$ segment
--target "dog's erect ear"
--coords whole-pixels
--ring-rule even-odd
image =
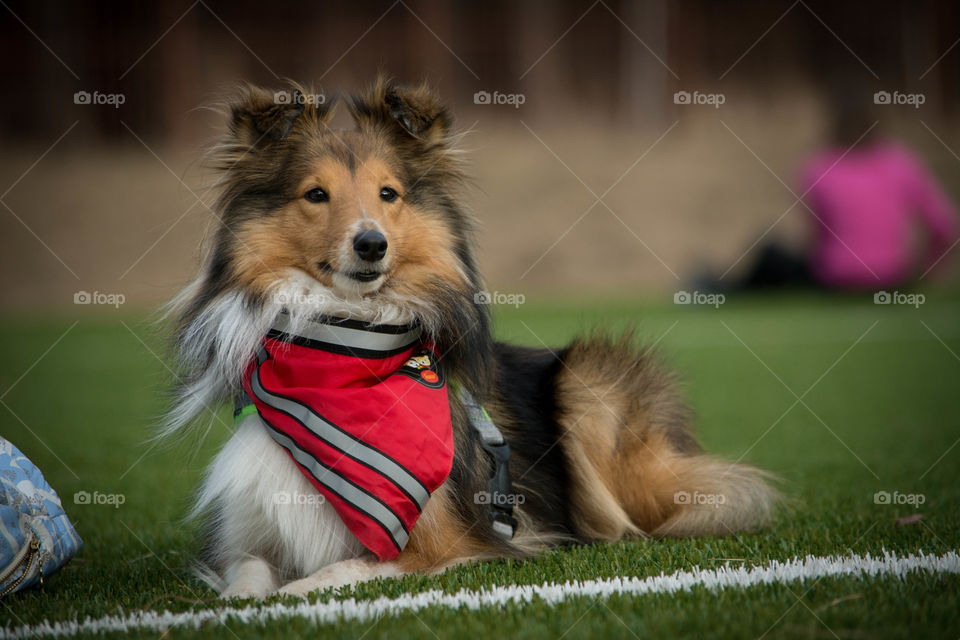
[[[240,142],[251,146],[282,140],[288,137],[298,119],[324,123],[332,116],[331,109],[321,94],[306,91],[295,85],[289,89],[273,91],[250,85],[243,86],[238,96],[231,104],[231,131]]]
[[[435,142],[445,137],[449,130],[451,123],[449,114],[437,95],[425,84],[415,88],[388,86],[384,94],[384,102],[388,108],[390,116],[410,134],[426,142]]]
[[[427,144],[436,144],[445,140],[452,124],[451,116],[434,91],[425,84],[415,87],[408,87],[397,85],[391,80],[380,77],[371,89],[364,93],[353,97],[351,101],[351,113],[360,129],[369,128],[384,130],[396,134],[400,139],[411,138]]]

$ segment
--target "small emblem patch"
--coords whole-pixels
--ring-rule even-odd
[[[433,352],[428,349],[423,349],[409,358],[395,373],[406,376],[430,388],[441,388],[444,384],[444,378],[438,360]]]

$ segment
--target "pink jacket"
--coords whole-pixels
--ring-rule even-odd
[[[924,166],[905,148],[894,143],[882,142],[866,148],[853,150],[843,157],[843,150],[833,149],[822,152],[808,162],[801,172],[801,193],[806,193],[805,200],[814,214],[815,236],[811,259],[813,275],[824,284],[831,287],[879,289],[903,283],[941,258],[957,237],[956,211]],[[911,232],[918,226],[928,235],[922,256],[915,255]]]

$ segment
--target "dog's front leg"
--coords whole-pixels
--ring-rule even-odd
[[[274,591],[277,587],[277,578],[274,570],[264,559],[254,556],[248,556],[237,561],[227,573],[228,584],[219,597],[226,599],[233,598],[263,598]]]
[[[276,593],[302,597],[308,593],[320,589],[333,588],[350,585],[380,577],[396,577],[404,573],[396,562],[378,562],[374,560],[358,558],[346,560],[329,565],[306,577],[289,583],[280,588]]]

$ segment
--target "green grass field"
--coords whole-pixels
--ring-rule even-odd
[[[788,500],[770,529],[758,534],[719,539],[625,542],[560,550],[526,563],[499,561],[463,567],[435,577],[414,576],[371,583],[317,598],[369,598],[437,588],[451,592],[462,588],[618,576],[648,576],[698,566],[751,565],[798,556],[891,551],[941,553],[960,548],[960,519],[958,382],[960,378],[960,298],[930,291],[923,307],[873,305],[871,298],[790,297],[731,301],[719,309],[665,304],[529,304],[496,309],[497,333],[502,338],[532,345],[561,343],[597,322],[614,328],[637,322],[646,341],[655,341],[685,381],[704,447],[710,452],[743,459],[779,474]],[[75,559],[41,588],[10,596],[0,606],[0,627],[148,609],[179,611],[218,606],[211,592],[189,573],[196,532],[180,520],[205,465],[231,427],[225,410],[201,446],[151,447],[144,443],[163,406],[162,392],[171,375],[162,362],[162,342],[142,316],[104,313],[54,318],[6,318],[0,348],[0,431],[36,463],[59,493],[86,544]],[[957,637],[960,632],[960,576],[916,573],[908,578],[844,578],[717,591],[695,589],[680,594],[571,600],[553,608],[538,602],[477,611],[426,610],[363,624],[343,621],[318,630],[304,620],[174,631],[176,637],[292,637],[309,634],[359,638],[538,637],[588,638],[677,637]],[[79,491],[124,495],[123,505],[76,505],[72,496]],[[923,495],[923,504],[875,504],[877,491]],[[919,512],[924,519],[904,527],[896,519]]]

